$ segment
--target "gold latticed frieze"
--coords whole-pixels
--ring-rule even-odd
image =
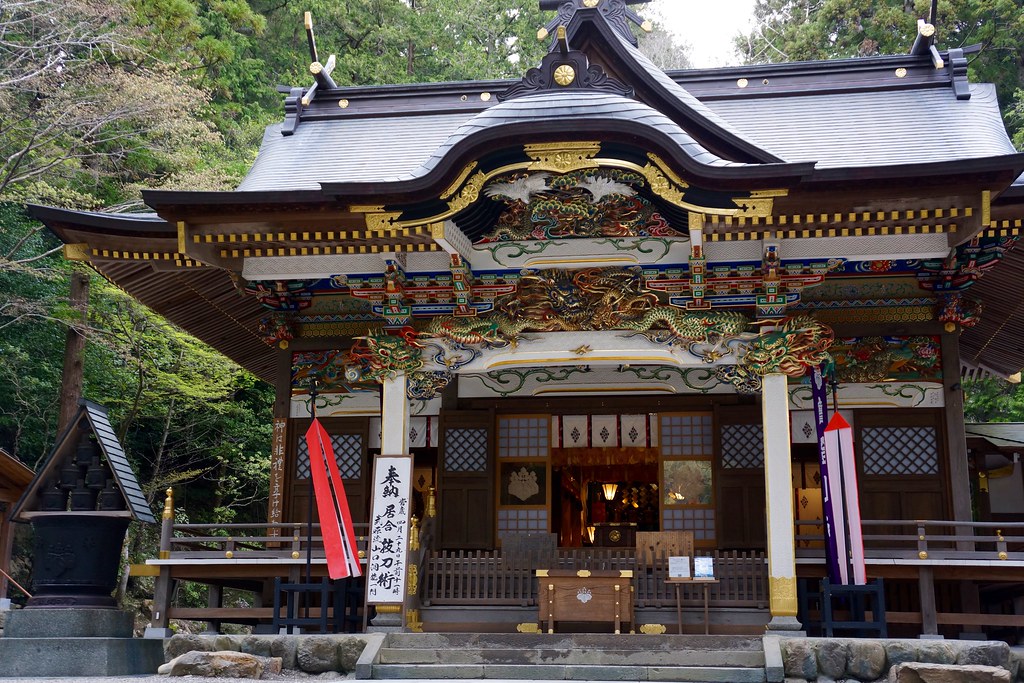
[[[910,322],[928,322],[935,319],[935,310],[933,306],[909,306],[905,307],[877,308],[848,308],[815,310],[814,314],[816,318],[822,322],[831,324],[865,322],[883,322],[887,323]]]

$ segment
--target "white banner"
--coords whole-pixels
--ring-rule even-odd
[[[369,551],[367,561],[367,605],[404,604],[407,569],[407,556],[409,531],[413,459],[411,455],[401,456],[379,456],[374,460],[373,489]]]
[[[412,416],[409,423],[409,448],[438,447],[438,416]],[[380,417],[371,417],[369,430],[370,434],[368,448],[373,449],[381,447],[381,436],[382,422]]]

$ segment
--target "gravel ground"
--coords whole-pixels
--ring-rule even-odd
[[[98,677],[70,677],[46,678],[4,677],[0,673],[0,683],[16,682],[31,683],[65,683],[72,681],[79,683],[152,683],[204,682],[209,683],[251,683],[257,679],[243,678],[213,678],[194,676],[186,676],[174,677],[159,675],[141,675]],[[320,681],[341,681],[355,678],[351,675],[347,676],[335,673],[315,676],[292,671],[290,674],[268,675],[258,680],[271,681],[305,681],[309,683],[314,683]],[[417,683],[427,683],[421,680]]]

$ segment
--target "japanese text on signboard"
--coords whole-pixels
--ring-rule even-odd
[[[370,533],[370,551],[368,559],[367,584],[367,603],[374,604],[402,603],[404,599],[410,508],[410,485],[412,477],[412,459],[408,457],[377,457],[374,470],[374,492]]]

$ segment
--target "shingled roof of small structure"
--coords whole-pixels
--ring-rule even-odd
[[[54,447],[38,469],[31,483],[12,510],[12,519],[25,520],[25,514],[34,511],[39,490],[56,475],[56,471],[62,462],[77,446],[83,429],[90,429],[95,436],[103,456],[110,468],[127,504],[127,513],[135,520],[155,524],[155,518],[146,500],[133,470],[110,422],[106,408],[83,398],[79,403],[79,410],[58,437]]]

